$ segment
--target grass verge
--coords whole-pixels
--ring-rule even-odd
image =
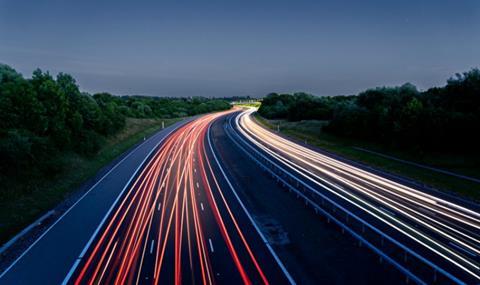
[[[420,154],[412,152],[404,152],[397,150],[388,148],[375,144],[354,140],[340,138],[324,132],[322,132],[322,127],[328,122],[311,120],[295,122],[289,122],[285,120],[268,120],[255,113],[255,119],[263,126],[276,131],[278,129],[283,134],[340,155],[346,158],[361,162],[379,169],[413,179],[441,190],[446,190],[474,200],[480,201],[480,184],[429,170],[409,165],[355,149],[356,146],[399,158],[447,170],[461,174],[474,177],[480,177],[480,158],[476,155],[468,157],[453,154],[431,153]]]
[[[242,107],[253,107],[257,108],[260,107],[261,103],[262,102],[257,101],[256,102],[246,103],[236,103],[235,106]]]
[[[48,181],[36,181],[37,185],[33,191],[20,195],[11,195],[5,198],[0,201],[0,244],[4,243],[16,233],[28,225],[45,212],[55,207],[77,188],[120,155],[142,140],[160,129],[164,120],[165,127],[181,120],[180,118],[172,119],[140,119],[128,118],[126,122],[126,127],[117,135],[107,139],[103,148],[93,157],[87,158],[72,152],[66,153],[63,155],[62,159],[68,167],[58,176]]]

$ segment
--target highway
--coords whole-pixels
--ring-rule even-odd
[[[165,128],[136,146],[110,165],[102,176],[96,179],[85,193],[70,207],[64,212],[18,256],[14,258],[0,274],[0,284],[61,284],[82,251],[102,221],[108,214],[109,210],[145,162],[160,144],[175,130],[192,119],[187,119]]]
[[[207,134],[210,124],[216,119],[226,114],[218,113],[204,116],[176,130],[162,145],[132,184],[99,233],[80,261],[73,269],[73,274],[67,278],[75,284],[157,284],[161,283],[172,284],[188,283],[193,284],[288,284],[289,280],[262,240],[244,211],[236,200],[211,151]]]
[[[461,283],[480,283],[480,213],[478,207],[454,198],[413,188],[336,158],[314,150],[309,147],[296,143],[258,125],[252,117],[254,109],[249,109],[231,118],[229,127],[234,130],[246,148],[252,151],[260,151],[284,167],[291,174],[305,182],[317,192],[326,196],[372,224],[386,234],[401,242],[442,269],[453,277],[450,281]]]
[[[116,165],[17,259],[0,275],[0,284],[174,284],[188,283],[195,284],[291,284],[295,283],[273,250],[236,193],[213,150],[208,133],[211,123],[229,112],[210,114],[185,121],[159,133],[136,148]]]
[[[441,283],[474,284],[480,282],[480,216],[478,206],[450,196],[413,187],[385,177],[366,168],[290,140],[257,124],[252,117],[253,109],[241,111],[228,111],[192,118],[161,131],[132,150],[117,163],[0,275],[0,284],[157,284],[161,283],[246,284],[294,284],[295,282],[249,210],[250,203],[244,203],[245,195],[239,195],[229,177],[230,167],[217,151],[228,151],[231,157],[244,155],[241,148],[249,153],[259,152],[279,165],[311,190],[310,197],[320,196],[330,200],[349,212],[348,217],[359,217],[387,237],[397,241],[435,266],[435,272],[419,272],[418,281],[430,275]],[[243,172],[258,173],[259,185],[268,185],[267,179],[257,166],[247,171],[243,161],[234,169],[237,176]],[[268,199],[271,203],[281,201],[285,205],[298,202],[282,196]],[[295,228],[287,216],[279,217],[287,227],[287,231]],[[381,249],[393,256],[399,252],[385,247]],[[418,261],[407,261],[405,253],[404,265],[416,266]],[[301,235],[291,234],[294,241],[301,243]],[[216,138],[211,140],[211,128],[215,124]],[[375,262],[361,266],[376,267]],[[314,268],[319,272],[325,268]]]

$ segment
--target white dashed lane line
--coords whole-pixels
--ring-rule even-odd
[[[154,253],[153,252],[154,246],[154,242],[155,242],[152,238],[150,249],[150,254]]]
[[[209,243],[211,252],[213,253],[214,252],[213,243],[212,245],[212,241],[209,237]]]

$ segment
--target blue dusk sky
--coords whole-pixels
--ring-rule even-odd
[[[394,1],[280,1],[104,1],[0,0],[0,62],[10,65],[29,78],[36,67],[55,73],[62,72],[73,74],[84,91],[93,92],[105,91],[120,95],[135,94],[158,96],[232,96],[239,95],[262,96],[270,92],[290,92],[303,91],[319,95],[355,94],[370,87],[401,84],[409,81],[421,89],[444,85],[446,79],[456,73],[480,66],[480,0]]]

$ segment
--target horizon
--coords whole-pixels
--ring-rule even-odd
[[[452,75],[445,79],[445,83],[441,85],[427,87],[422,89],[415,85],[410,82],[405,82],[401,84],[395,85],[380,85],[363,89],[354,94],[346,94],[324,95],[320,95],[303,91],[283,92],[272,91],[265,94],[256,96],[248,95],[216,96],[194,95],[175,96],[163,95],[131,94],[117,94],[106,91],[102,91],[90,92],[82,90],[82,86],[78,82],[74,76],[75,81],[76,80],[79,87],[80,91],[93,95],[103,93],[107,93],[114,96],[123,97],[150,97],[154,98],[177,99],[203,98],[214,99],[232,99],[236,97],[241,98],[258,99],[262,99],[267,96],[273,93],[281,95],[284,94],[288,94],[295,95],[293,94],[303,93],[314,96],[319,97],[351,96],[356,96],[363,92],[370,90],[382,88],[397,88],[409,84],[414,86],[419,93],[425,92],[433,88],[442,88],[446,86],[449,79],[453,79],[458,74],[463,75],[469,72],[474,70],[478,70],[480,68],[475,67],[471,69],[463,72],[458,72]],[[61,73],[66,73],[61,71],[55,74],[52,73],[48,70],[41,70],[42,72],[50,74],[54,78]],[[31,79],[33,76],[27,76],[14,68],[16,67],[6,64],[17,71],[20,75],[27,79]],[[0,65],[5,63],[0,62]]]
[[[0,0],[0,257],[0,284],[273,284],[277,285],[316,284],[480,284],[480,147],[480,76],[480,0],[366,1],[285,0],[133,1]]]

